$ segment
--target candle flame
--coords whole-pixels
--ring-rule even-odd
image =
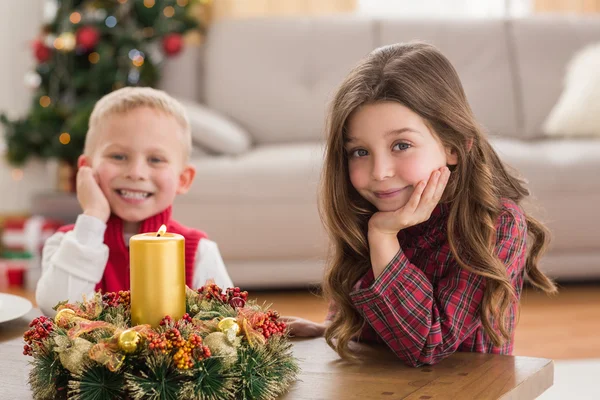
[[[161,237],[160,236],[165,234],[167,229],[166,225],[162,224],[157,233],[157,237]]]

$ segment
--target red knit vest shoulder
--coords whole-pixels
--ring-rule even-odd
[[[104,292],[113,292],[121,290],[129,290],[130,286],[129,261],[129,250],[124,240],[123,223],[122,219],[113,214],[108,220],[104,238],[104,242],[109,250],[109,256],[102,280],[96,284],[95,291],[100,290]],[[208,237],[204,232],[183,226],[171,218],[172,208],[170,207],[161,212],[141,222],[139,232],[156,232],[162,224],[166,224],[168,232],[180,234],[185,238],[185,270],[187,286],[192,287],[197,250],[200,239]],[[73,229],[75,225],[68,225],[59,228],[58,232],[67,232]]]

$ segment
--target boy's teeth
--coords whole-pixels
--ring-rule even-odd
[[[148,197],[149,193],[145,192],[135,192],[124,190],[120,190],[120,194],[124,197],[126,198],[141,199]]]

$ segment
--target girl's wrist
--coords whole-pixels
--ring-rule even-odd
[[[396,235],[386,234],[378,234],[374,232],[374,233],[368,235],[371,264],[375,279],[380,275],[391,261],[396,255],[400,249],[400,245]]]

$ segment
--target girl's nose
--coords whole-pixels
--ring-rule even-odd
[[[384,180],[392,177],[395,175],[395,171],[393,161],[389,157],[381,156],[379,157],[373,157],[372,174],[372,178],[376,180]]]

